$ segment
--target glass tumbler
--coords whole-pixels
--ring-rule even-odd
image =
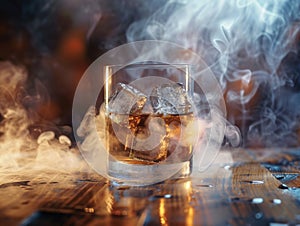
[[[170,178],[178,178],[190,175],[192,167],[192,163],[193,149],[199,137],[200,128],[194,112],[193,97],[194,84],[191,78],[189,65],[183,64],[166,64],[147,62],[127,65],[107,65],[104,69],[104,96],[103,103],[100,108],[100,114],[105,121],[105,133],[104,140],[105,148],[108,153],[108,175],[114,180],[118,182],[124,182],[128,184],[142,184],[145,180],[145,184]]]

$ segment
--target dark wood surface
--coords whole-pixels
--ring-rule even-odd
[[[92,172],[82,172],[74,173],[51,171],[35,173],[31,175],[10,174],[5,178],[0,179],[0,225],[154,225],[295,225],[300,224],[300,207],[299,150],[276,151],[266,150],[241,150],[222,151],[209,169],[203,173],[185,179],[169,180],[162,183],[144,187],[114,186],[103,178]]]

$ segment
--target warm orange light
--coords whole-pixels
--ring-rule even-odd
[[[161,225],[163,225],[167,226],[168,224],[166,214],[165,203],[165,199],[160,199],[159,207],[159,211],[160,221]]]
[[[187,225],[194,225],[194,210],[193,208],[189,206],[187,211],[186,224]]]
[[[59,52],[59,57],[64,61],[69,62],[73,62],[81,59],[85,57],[86,48],[85,45],[85,41],[84,36],[80,33],[82,32],[74,31],[70,31],[72,32],[67,33],[62,39],[60,43]]]

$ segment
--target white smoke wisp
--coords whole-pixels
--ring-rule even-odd
[[[47,125],[44,125],[44,131],[40,130],[37,139],[31,134],[30,127],[35,121],[37,116],[30,110],[25,107],[22,102],[30,97],[23,92],[27,78],[27,74],[24,68],[14,65],[9,62],[1,62],[0,65],[0,184],[11,181],[11,175],[15,175],[35,178],[38,175],[50,175],[50,173],[70,174],[76,172],[84,171],[87,168],[78,151],[72,145],[70,138],[63,134],[56,133],[50,126],[47,132]],[[35,128],[36,132],[39,130]]]
[[[299,88],[299,66],[300,1],[288,0],[277,1],[267,0],[243,0],[202,1],[194,0],[188,1],[175,0],[169,1],[157,10],[151,17],[133,22],[127,31],[127,40],[132,41],[150,39],[174,42],[199,54],[210,67],[220,82],[228,108],[229,119],[233,123],[238,124],[241,129],[246,145],[277,146],[300,146],[299,132],[300,128],[299,120],[300,112],[298,107],[292,108],[298,96],[297,92]],[[232,107],[235,112],[231,114]]]

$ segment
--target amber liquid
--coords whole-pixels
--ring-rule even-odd
[[[193,122],[194,118],[193,113],[177,115],[150,114],[128,115],[122,114],[110,113],[106,115],[106,141],[107,149],[111,155],[116,160],[131,164],[135,164],[152,165],[164,161],[170,163],[182,162],[189,161],[192,154],[193,142],[187,141],[183,134],[185,131],[188,124]]]

